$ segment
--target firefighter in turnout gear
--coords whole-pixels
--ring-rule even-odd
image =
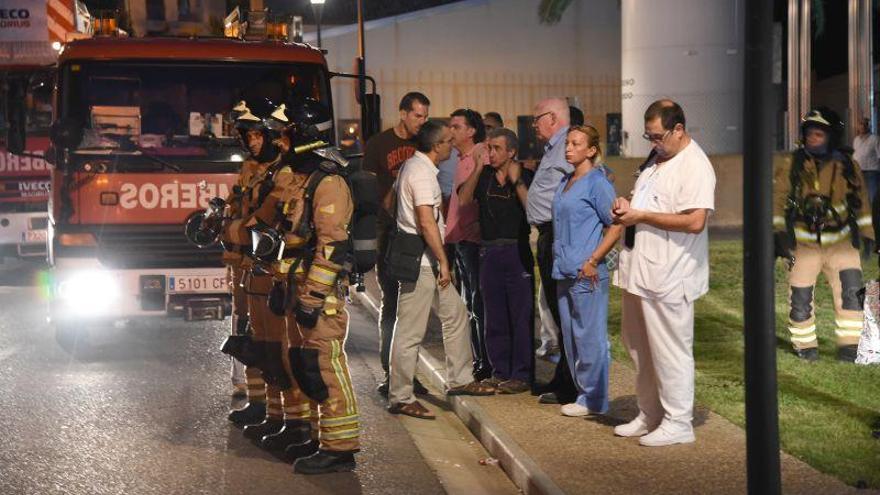
[[[297,458],[294,471],[309,474],[349,471],[355,468],[354,454],[359,450],[359,415],[344,348],[348,325],[348,314],[345,308],[348,272],[351,267],[352,245],[350,233],[354,204],[349,186],[343,174],[347,162],[329,145],[332,122],[328,109],[315,100],[308,99],[286,113],[288,144],[283,160],[293,167],[293,178],[284,195],[282,214],[283,251],[275,266],[276,278],[285,281],[283,295],[277,298],[285,303],[289,346],[287,363],[295,381],[312,402],[315,422],[311,440],[288,448],[289,456]]]
[[[243,246],[236,246],[227,241],[224,246],[228,245],[229,249],[225,249],[223,255],[223,262],[227,269],[227,280],[230,285],[232,294],[232,335],[246,336],[250,331],[248,317],[246,296],[241,285]],[[231,358],[232,366],[231,371],[233,386],[233,397],[247,397],[249,402],[260,402],[265,403],[265,383],[259,370],[253,366],[249,371],[238,359]],[[245,170],[241,170],[237,183],[239,194],[234,189],[226,199],[226,217],[231,220],[241,218],[240,192],[242,179],[241,174]],[[245,101],[240,101],[232,110],[233,121],[237,121],[239,117],[249,112]],[[246,150],[246,143],[242,144]]]
[[[858,293],[863,288],[859,248],[865,240],[874,238],[866,189],[860,169],[847,150],[841,147],[842,124],[835,113],[825,108],[817,108],[809,112],[803,119],[801,128],[802,146],[790,155],[775,172],[774,187],[774,219],[776,255],[787,259],[789,266],[790,303],[789,326],[790,338],[795,351],[800,358],[811,361],[819,359],[814,299],[816,278],[822,271],[831,286],[835,311],[835,334],[839,360],[852,362],[855,358],[863,320],[863,308]]]
[[[249,322],[247,296],[242,285],[244,270],[244,254],[250,250],[250,238],[236,235],[231,227],[241,222],[244,212],[242,203],[244,192],[250,184],[254,182],[259,170],[259,164],[256,157],[261,154],[260,131],[255,125],[256,118],[242,101],[232,109],[236,127],[240,134],[242,147],[249,153],[249,159],[243,162],[238,178],[226,201],[227,207],[226,216],[228,220],[224,227],[221,241],[224,248],[223,260],[227,267],[232,288],[233,316],[233,335],[250,341],[251,328]],[[256,362],[252,362],[243,369],[246,379],[248,403],[242,408],[234,410],[229,414],[229,420],[237,424],[251,424],[262,420],[266,415],[266,385]],[[239,359],[233,358],[233,380],[236,379],[236,363],[241,363]]]
[[[255,441],[261,441],[265,437],[281,433],[286,429],[288,435],[298,430],[301,437],[308,437],[308,422],[302,422],[290,428],[285,428],[285,414],[300,414],[301,405],[290,389],[290,376],[282,364],[283,354],[287,347],[284,318],[273,314],[268,307],[267,298],[272,285],[272,272],[268,263],[253,256],[253,230],[272,218],[280,192],[286,189],[292,175],[289,167],[283,166],[280,159],[280,151],[274,141],[281,136],[266,125],[274,106],[269,101],[259,100],[247,105],[249,111],[241,115],[236,122],[252,156],[244,163],[239,185],[233,189],[240,195],[240,215],[229,223],[227,233],[230,244],[249,248],[242,260],[241,288],[246,297],[252,338],[239,356],[259,368],[266,383],[266,407],[251,407],[250,403],[244,409],[231,412],[230,419],[234,422],[245,425],[245,435]],[[282,389],[288,390],[283,398]]]

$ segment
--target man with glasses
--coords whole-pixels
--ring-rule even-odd
[[[475,381],[470,364],[471,354],[468,336],[468,320],[466,307],[451,283],[450,264],[443,247],[444,220],[441,214],[441,192],[437,177],[437,165],[448,157],[452,148],[452,134],[446,125],[437,121],[429,121],[423,125],[416,137],[417,151],[405,164],[394,186],[397,198],[396,223],[399,232],[421,237],[425,245],[420,261],[419,273],[416,281],[401,281],[391,352],[389,398],[389,412],[424,419],[434,419],[435,415],[415,399],[413,385],[419,351],[426,331],[431,309],[435,308],[442,327],[444,348],[446,355],[447,395],[493,395],[495,390]]]
[[[642,446],[663,446],[696,441],[693,430],[694,372],[693,345],[694,301],[708,292],[708,237],[706,227],[709,215],[714,209],[715,174],[708,157],[685,130],[685,117],[680,105],[670,100],[657,100],[646,110],[644,138],[651,142],[653,149],[636,182],[632,199],[617,198],[613,211],[615,222],[635,229],[634,239],[620,255],[616,285],[623,289],[621,338],[636,366],[636,390],[639,415],[629,423],[614,427],[615,436],[638,437]]]
[[[528,198],[526,210],[528,223],[538,228],[537,255],[543,294],[557,327],[561,328],[556,291],[556,281],[552,279],[553,249],[552,204],[557,188],[564,176],[573,171],[573,166],[565,160],[565,140],[570,123],[569,106],[564,98],[553,97],[542,100],[535,106],[532,124],[539,140],[545,142],[544,153],[528,191]],[[562,339],[559,339],[560,355],[552,380],[544,387],[536,387],[534,391],[541,393],[540,402],[551,404],[565,404],[573,402],[577,395],[565,356]]]

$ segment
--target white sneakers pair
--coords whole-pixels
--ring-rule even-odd
[[[676,427],[667,422],[663,422],[657,427],[652,429],[642,416],[640,415],[632,421],[623,425],[619,425],[614,428],[614,434],[623,437],[640,437],[639,440],[640,445],[650,447],[657,447],[670,445],[691,443],[695,442],[695,436],[692,428]]]

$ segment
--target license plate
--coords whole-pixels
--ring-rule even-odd
[[[226,276],[169,276],[168,279],[167,289],[168,293],[201,292],[226,292]]]
[[[45,243],[47,240],[47,230],[32,230],[30,231],[26,231],[23,235],[25,243]]]

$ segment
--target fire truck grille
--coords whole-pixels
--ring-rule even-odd
[[[184,234],[182,227],[176,226],[172,228],[161,228],[153,227],[138,229],[126,228],[122,230],[112,229],[105,229],[97,234],[99,259],[103,265],[109,268],[192,268],[221,267],[222,247],[218,245],[210,248],[201,249],[189,243]]]

